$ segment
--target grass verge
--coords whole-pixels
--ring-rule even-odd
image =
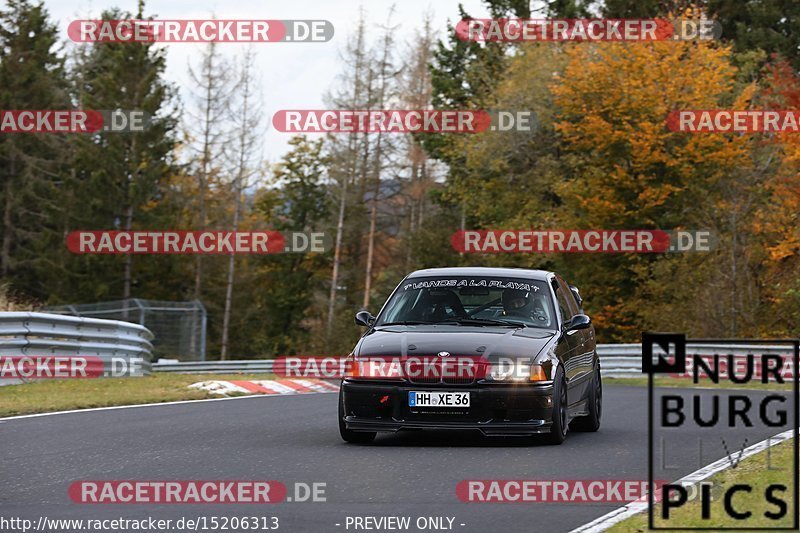
[[[39,380],[17,385],[0,386],[0,417],[68,410],[127,405],[160,403],[174,401],[216,398],[221,396],[194,389],[189,389],[188,385],[201,381],[216,380],[263,380],[276,378],[273,374],[195,374],[155,373],[149,376],[139,377],[88,379]]]
[[[655,526],[661,528],[673,527],[692,528],[704,527],[709,528],[762,528],[766,527],[783,528],[791,528],[793,521],[792,462],[793,440],[792,438],[740,462],[736,468],[730,468],[711,477],[713,500],[710,507],[710,519],[704,521],[701,517],[701,503],[697,498],[681,507],[671,510],[669,521],[661,520],[661,504],[654,509]],[[738,492],[731,498],[734,508],[740,512],[751,511],[753,515],[744,520],[737,520],[727,515],[723,507],[724,491],[736,484],[746,484],[752,487],[752,493]],[[620,522],[607,531],[615,533],[652,531],[648,529],[648,513],[644,512]],[[787,513],[782,519],[773,520],[764,516],[765,512],[775,512],[779,510],[776,505],[767,501],[764,496],[766,488],[772,484],[781,484],[786,486],[786,492],[775,492],[774,495],[786,503]]]
[[[745,389],[752,390],[776,390],[788,392],[792,392],[793,388],[792,380],[788,380],[784,383],[767,383],[765,384],[755,381],[743,384],[734,384],[720,379],[720,383],[716,384],[709,380],[703,380],[698,384],[694,384],[690,378],[679,378],[666,376],[664,377],[655,377],[654,382],[655,387],[709,388],[739,390]],[[624,385],[648,387],[648,378],[646,377],[623,378],[619,378],[603,377],[604,384]]]

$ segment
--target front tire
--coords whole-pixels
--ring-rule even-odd
[[[359,444],[366,444],[372,442],[376,436],[376,432],[359,432],[347,429],[344,419],[345,416],[343,392],[340,387],[339,397],[338,414],[340,436],[345,442]]]
[[[599,366],[595,371],[592,381],[591,388],[587,400],[589,415],[574,420],[572,426],[576,431],[591,432],[596,432],[600,427],[602,408],[602,385],[600,369]]]
[[[559,366],[557,369],[554,381],[552,422],[550,432],[546,437],[546,441],[550,444],[559,445],[564,442],[569,428],[567,390],[563,369]]]

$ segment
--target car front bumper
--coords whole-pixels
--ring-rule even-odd
[[[386,383],[344,380],[342,386],[346,429],[357,431],[395,432],[406,429],[477,430],[486,435],[526,435],[549,432],[552,421],[552,384],[513,384],[431,385],[396,382]],[[470,392],[470,408],[413,408],[408,405],[408,391]]]

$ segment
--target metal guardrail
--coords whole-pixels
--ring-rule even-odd
[[[58,314],[31,312],[0,312],[0,355],[5,356],[29,355],[34,356],[52,355],[57,356],[93,356],[101,358],[108,365],[113,357],[128,359],[139,358],[143,360],[142,369],[145,374],[150,373],[153,334],[146,328],[137,324],[122,321],[76,317]]]
[[[228,373],[272,373],[274,359],[263,359],[261,360],[238,360],[216,361],[156,362],[152,364],[152,370],[158,372],[163,372],[184,373],[188,374],[199,373],[219,374]]]
[[[642,377],[641,354],[641,344],[597,344],[597,351],[601,361],[602,376],[606,377],[627,378]],[[711,356],[715,354],[741,356],[752,354],[790,355],[791,349],[786,346],[747,344],[694,344],[690,342],[686,346],[686,353]]]
[[[208,361],[198,362],[157,362],[152,365],[153,371],[162,372],[223,374],[224,373],[268,373],[273,371],[273,359],[268,359],[254,360]],[[597,351],[601,361],[602,375],[606,377],[631,378],[643,376],[641,362],[641,344],[597,344]],[[749,353],[764,354],[788,354],[787,348],[774,345],[728,345],[724,344],[714,345],[705,344],[701,345],[687,343],[687,353],[702,355],[724,354],[745,355]]]

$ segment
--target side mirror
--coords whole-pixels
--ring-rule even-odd
[[[579,330],[583,329],[587,329],[591,326],[591,321],[590,317],[584,314],[578,314],[574,315],[570,321],[564,325],[564,330],[567,331]]]
[[[369,327],[373,324],[376,318],[367,311],[363,310],[358,312],[355,316],[355,324],[361,326]]]

